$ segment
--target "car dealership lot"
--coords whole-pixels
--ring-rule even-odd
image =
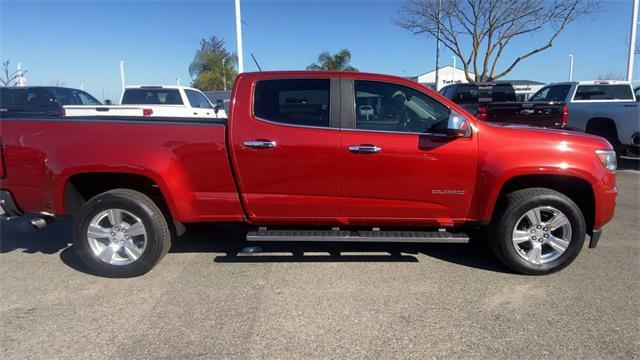
[[[640,357],[640,235],[640,174],[637,163],[626,159],[617,179],[620,192],[615,219],[607,225],[597,250],[585,249],[571,266],[557,274],[541,277],[522,276],[511,273],[486,250],[470,245],[341,245],[305,244],[299,247],[266,244],[260,254],[242,254],[242,231],[233,227],[202,225],[189,227],[189,233],[177,242],[164,260],[146,276],[130,279],[104,279],[89,274],[70,246],[70,222],[57,222],[40,231],[32,230],[23,219],[1,222],[0,249],[0,353],[3,358],[256,358],[423,358],[427,357],[610,358]]]

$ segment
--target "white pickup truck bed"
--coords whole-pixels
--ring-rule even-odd
[[[203,93],[196,89],[182,86],[130,86],[125,88],[119,105],[80,106],[76,105],[64,107],[66,117],[109,116],[147,116],[180,118],[178,117],[201,118],[209,118],[218,119],[227,117],[224,108],[214,106]]]

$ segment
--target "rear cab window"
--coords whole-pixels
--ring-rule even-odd
[[[178,89],[146,89],[143,88],[139,89],[125,89],[125,91],[121,103],[123,105],[184,105]]]
[[[634,97],[632,89],[629,85],[619,84],[596,84],[594,85],[578,85],[576,92],[573,99],[575,101],[591,101],[606,100],[629,101],[633,101]]]
[[[255,85],[253,111],[256,118],[267,121],[297,126],[330,127],[330,79],[283,79],[281,80],[260,80]]]
[[[50,115],[57,114],[59,110],[52,93],[45,88],[35,87],[29,87],[25,88],[0,88],[0,115],[4,118],[13,114],[18,115]]]

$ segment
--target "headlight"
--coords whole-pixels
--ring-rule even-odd
[[[615,171],[617,166],[617,162],[616,155],[615,151],[611,150],[596,150],[595,152],[597,157],[606,169],[611,171]]]

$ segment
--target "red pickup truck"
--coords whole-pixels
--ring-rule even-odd
[[[610,144],[600,137],[569,132],[483,123],[441,95],[407,79],[376,74],[327,72],[262,72],[239,74],[233,88],[229,120],[150,118],[30,118],[1,120],[2,158],[1,206],[7,214],[38,213],[41,220],[69,216],[74,217],[74,244],[82,259],[98,274],[115,277],[138,276],[150,270],[166,253],[185,222],[234,222],[247,224],[249,241],[297,241],[466,243],[477,230],[487,229],[487,242],[502,261],[515,271],[528,274],[547,274],[571,264],[582,248],[587,234],[594,248],[604,226],[613,216],[617,191],[615,183],[615,155]]]

